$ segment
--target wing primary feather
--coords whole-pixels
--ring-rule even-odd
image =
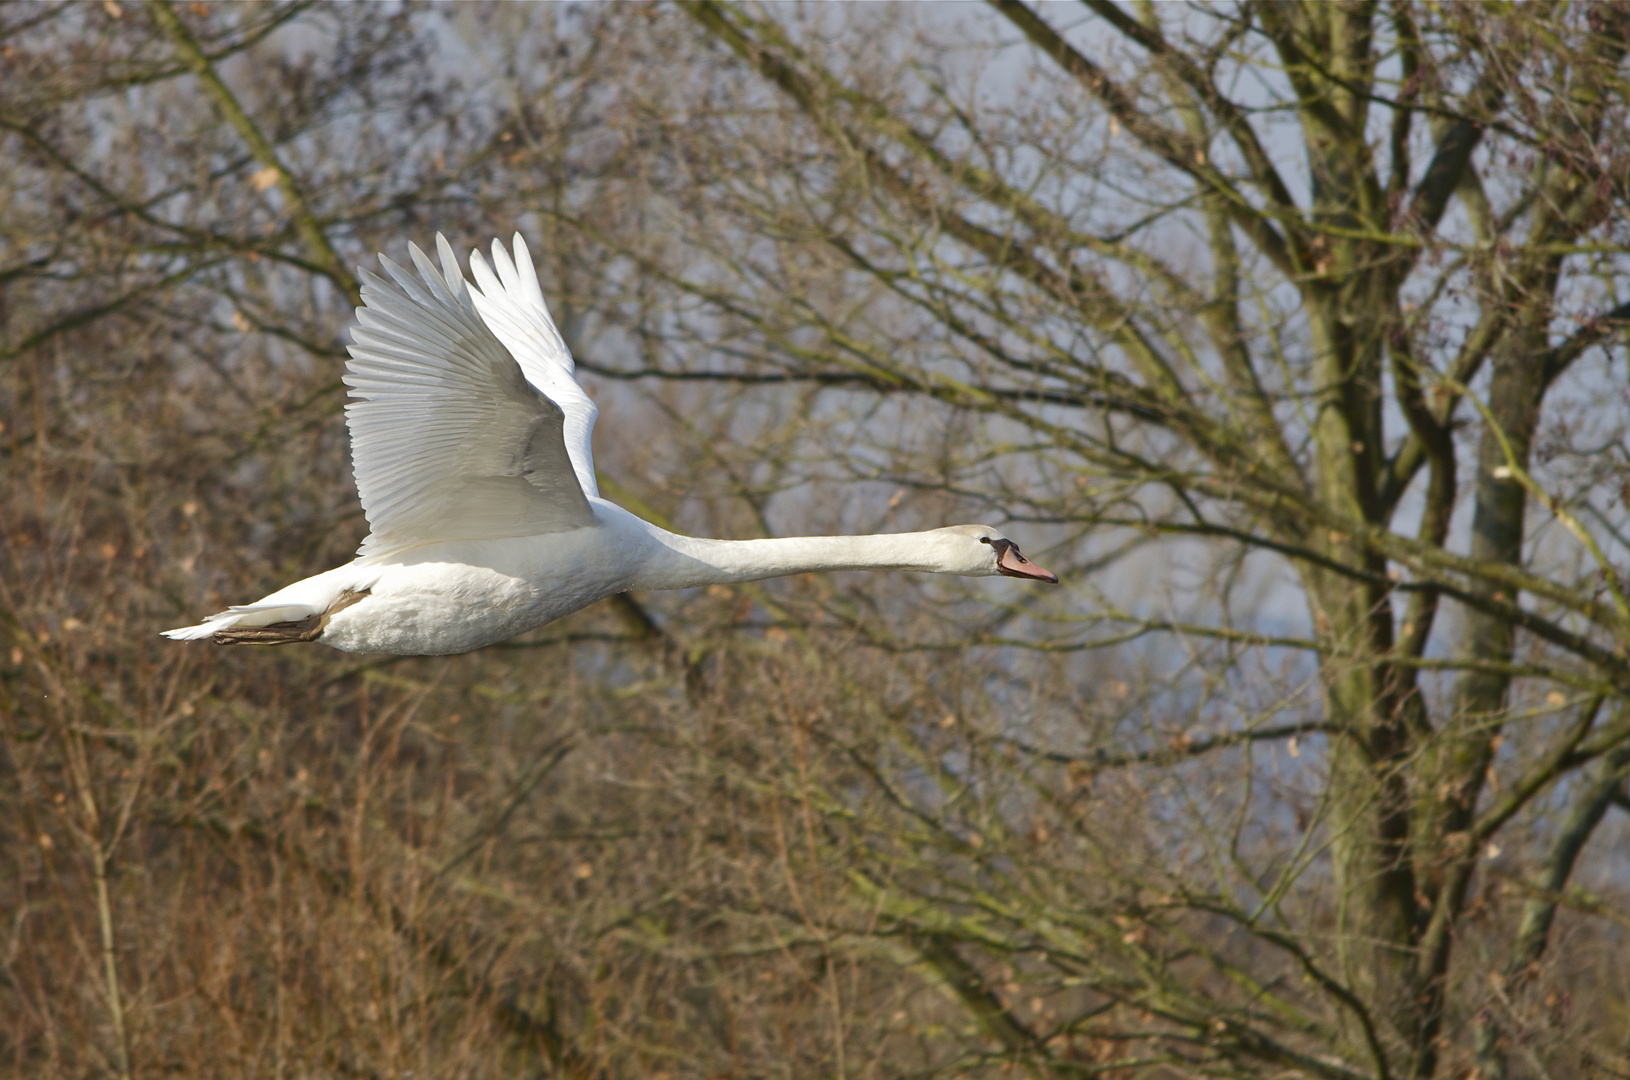
[[[492,256],[494,268],[506,292],[517,293],[519,283],[513,262],[499,240],[495,238],[492,244]]]
[[[463,308],[458,299],[458,295],[464,291],[462,277],[456,290],[451,288],[426,255],[416,244],[409,244],[409,253],[421,277],[439,301],[449,309],[464,316]]]
[[[543,293],[527,244],[520,233],[515,232],[512,242],[516,269],[522,291],[537,307],[543,314],[545,323],[559,349],[562,363],[568,373],[575,373],[575,360],[555,324]]]
[[[358,311],[358,321],[372,331],[381,331],[396,339],[393,344],[421,349],[426,343],[462,365],[477,370],[491,369],[494,357],[479,358],[471,352],[471,343],[489,335],[485,327],[474,313],[464,314],[448,294],[437,297],[412,280],[402,268],[382,258],[387,267],[399,281],[406,279],[413,287],[407,298],[387,287],[382,279],[372,275],[375,286],[364,299],[372,306]],[[498,360],[498,377],[510,382],[521,373],[514,367],[512,358],[506,356]]]
[[[467,283],[459,269],[456,253],[444,235],[438,231],[436,238],[438,256],[447,286],[452,295],[458,300],[459,306],[472,316],[476,315],[473,303],[470,298]]]
[[[409,274],[405,268],[381,255],[380,261],[390,275],[414,303],[425,309],[426,313],[432,312],[439,306],[432,292]]]

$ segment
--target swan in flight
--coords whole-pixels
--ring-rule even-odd
[[[455,654],[494,644],[625,590],[690,588],[830,570],[902,570],[974,576],[1002,575],[1056,583],[1056,576],[1028,561],[1014,542],[990,526],[964,525],[913,533],[724,541],[689,537],[664,530],[599,497],[591,455],[591,434],[598,409],[574,378],[574,361],[550,317],[525,242],[516,234],[513,259],[495,239],[492,266],[473,251],[468,284],[446,239],[437,234],[441,273],[416,245],[409,249],[421,281],[381,255],[394,286],[366,269],[345,378],[351,399],[346,409],[355,477],[370,531],[352,562],[163,635],[174,640],[212,639],[218,644],[279,644],[315,640],[345,651],[414,655]]]

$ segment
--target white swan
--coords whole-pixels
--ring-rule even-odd
[[[211,637],[220,644],[316,641],[347,651],[414,655],[459,653],[501,641],[617,593],[638,589],[679,589],[827,570],[907,570],[975,576],[1002,574],[1056,583],[1056,576],[1027,561],[1014,543],[995,529],[974,524],[903,534],[724,541],[687,537],[658,528],[598,496],[589,443],[597,408],[575,380],[573,361],[548,312],[526,245],[517,233],[514,262],[495,239],[492,270],[477,250],[470,259],[473,287],[465,281],[449,243],[438,234],[441,275],[415,245],[409,249],[423,283],[381,255],[381,263],[401,290],[366,270],[345,380],[352,394],[346,412],[359,493],[371,531],[352,562],[163,635],[180,641]]]

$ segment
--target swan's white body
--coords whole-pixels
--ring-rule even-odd
[[[574,379],[572,360],[549,315],[523,240],[515,236],[515,261],[494,241],[495,274],[476,252],[470,263],[476,286],[465,283],[449,245],[438,235],[442,273],[415,247],[410,249],[423,283],[382,257],[400,292],[367,271],[346,379],[354,397],[347,409],[355,473],[371,531],[352,563],[290,585],[253,604],[233,607],[192,626],[165,632],[171,639],[264,643],[316,640],[346,651],[433,655],[464,652],[504,640],[614,594],[635,589],[676,589],[826,570],[909,570],[979,576],[998,574],[1054,581],[994,528],[965,526],[893,535],[722,541],[669,533],[598,497],[589,447],[596,409]]]

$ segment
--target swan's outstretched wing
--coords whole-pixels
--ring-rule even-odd
[[[476,312],[450,246],[438,235],[441,275],[415,245],[409,250],[423,283],[381,255],[381,263],[400,288],[363,269],[362,299],[344,378],[353,398],[346,408],[356,480],[371,532],[360,551],[361,555],[437,540],[502,538],[564,531],[596,523],[564,444],[562,408],[527,381],[515,359]]]
[[[496,275],[477,250],[471,254],[470,271],[476,282],[470,291],[475,307],[491,329],[515,357],[530,383],[560,406],[565,415],[564,440],[583,491],[590,496],[598,496],[592,457],[591,434],[597,415],[596,405],[575,380],[575,363],[549,313],[524,238],[517,232],[513,239],[514,261],[496,238],[491,248]]]

